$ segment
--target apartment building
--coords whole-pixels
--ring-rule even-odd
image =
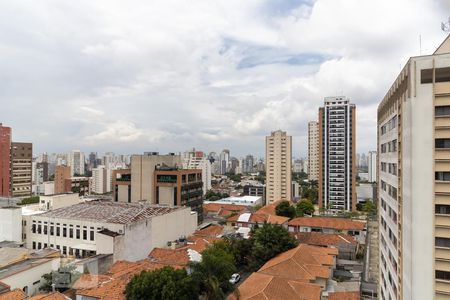
[[[193,150],[194,151],[185,152],[184,156],[183,165],[183,169],[201,169],[202,171],[203,193],[204,194],[212,188],[211,182],[212,176],[212,168],[210,159],[201,151],[197,151]]]
[[[70,166],[71,170],[71,176],[83,176],[85,173],[85,158],[84,153],[79,150],[74,150],[69,153],[68,158],[68,165]]]
[[[198,169],[181,169],[161,166],[157,166],[154,175],[154,194],[155,204],[158,204],[172,206],[187,206],[198,213],[199,222],[201,222],[203,215],[202,211],[203,199],[203,192],[202,171]]]
[[[396,79],[378,107],[378,184],[380,256],[379,261],[380,268],[379,293],[381,299],[448,299],[450,295],[450,67],[450,37],[433,54],[415,57],[411,57]]]
[[[71,177],[71,170],[69,166],[60,165],[55,167],[54,182],[54,193],[56,194],[65,193],[66,191],[65,185],[65,181]]]
[[[310,121],[308,124],[308,180],[319,180],[319,125],[317,121]]]
[[[271,135],[266,137],[266,147],[265,151],[266,157],[266,203],[270,204],[276,201],[283,200],[290,201],[292,197],[291,188],[292,176],[291,172],[292,168],[292,137],[287,135],[284,131],[279,130],[271,133]]]
[[[32,192],[32,143],[25,143],[13,142],[11,146],[10,171],[11,197],[30,197]]]
[[[11,139],[11,128],[4,126],[0,122],[0,197],[8,197],[10,194],[10,161]]]
[[[121,169],[119,170],[113,170],[112,173],[113,200],[116,202],[126,202],[131,203],[131,169]]]
[[[350,103],[349,99],[343,96],[325,98],[324,107],[319,109],[319,207],[334,210],[356,211],[356,173],[355,158],[356,140],[355,136],[356,112],[355,105]]]
[[[108,182],[107,173],[107,169],[102,165],[95,168],[92,168],[92,182],[91,191],[94,193],[99,194],[103,194],[107,192],[107,187],[110,183]]]
[[[24,217],[26,240],[26,248],[39,250],[48,247],[59,250],[64,255],[78,257],[87,257],[97,254],[113,254],[114,261],[121,260],[135,261],[146,258],[149,252],[155,247],[163,247],[170,241],[189,236],[195,231],[197,224],[197,215],[188,208],[180,207],[166,207],[141,203],[119,203],[107,201],[90,201],[56,209],[40,214],[34,214]]]

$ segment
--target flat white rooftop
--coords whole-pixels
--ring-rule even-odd
[[[231,197],[225,198],[215,201],[204,201],[205,204],[209,203],[224,204],[233,204],[238,205],[253,206],[261,204],[262,200],[262,197],[258,196],[241,196],[239,197]]]

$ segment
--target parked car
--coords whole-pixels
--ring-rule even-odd
[[[240,275],[237,273],[236,273],[232,275],[229,281],[232,284],[237,284],[235,283],[239,282],[240,278]]]

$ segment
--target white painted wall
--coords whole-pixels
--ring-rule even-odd
[[[9,241],[22,242],[22,221],[21,208],[7,207],[2,207],[0,210],[0,241]]]

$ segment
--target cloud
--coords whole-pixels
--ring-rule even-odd
[[[34,142],[36,151],[67,151],[78,148],[88,151],[114,151],[120,153],[139,153],[143,151],[178,152],[193,147],[207,151],[229,148],[234,156],[249,154],[264,155],[264,136],[277,129],[287,130],[294,138],[294,156],[307,155],[307,122],[316,118],[324,97],[344,93],[357,105],[357,151],[365,152],[374,148],[376,143],[376,107],[408,58],[419,53],[419,35],[422,35],[422,53],[431,53],[445,37],[438,26],[448,18],[447,1],[409,0],[334,0],[278,1],[266,0],[230,1],[127,1],[63,2],[54,0],[34,1],[0,1],[0,121],[13,127],[13,139]]]

